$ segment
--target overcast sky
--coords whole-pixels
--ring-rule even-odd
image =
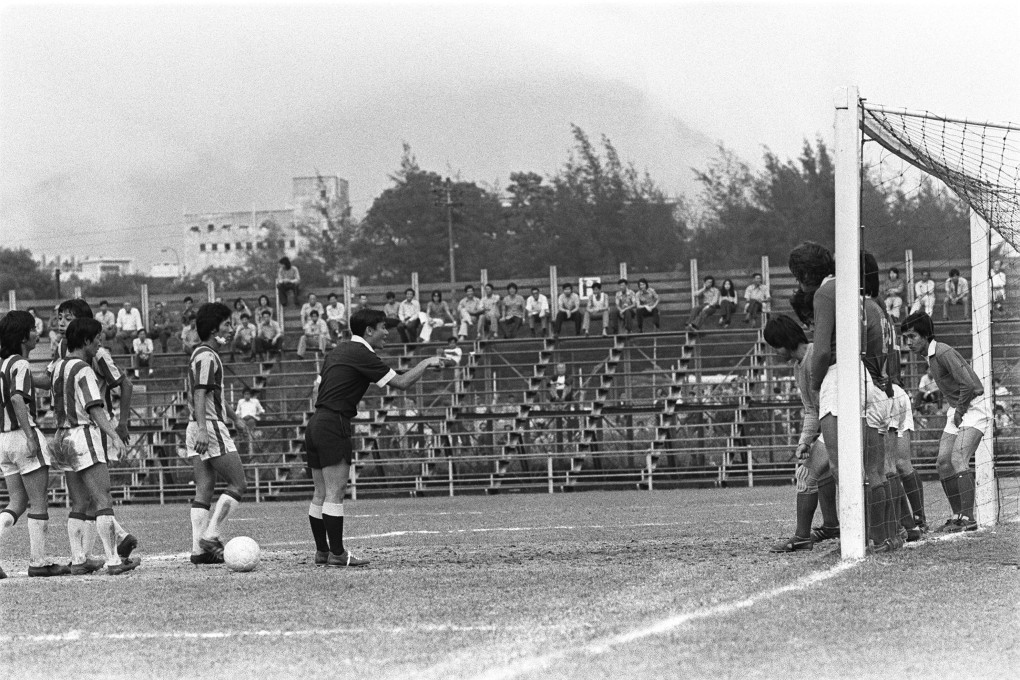
[[[568,157],[572,121],[596,138],[606,133],[625,159],[647,169],[673,194],[691,191],[690,165],[699,166],[717,141],[754,163],[765,146],[788,158],[796,155],[804,139],[831,138],[833,88],[854,83],[873,102],[972,118],[1019,122],[1020,3],[636,4],[448,3],[299,7],[241,4],[213,8],[65,5],[38,8],[7,4],[0,9],[0,242],[48,253],[132,255],[144,266],[162,258],[157,247],[174,244],[185,211],[286,207],[291,177],[321,171],[348,179],[355,215],[363,214],[399,163],[401,141],[409,142],[423,167],[500,188],[517,169],[551,173]]]

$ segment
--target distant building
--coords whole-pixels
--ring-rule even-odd
[[[292,258],[306,243],[298,227],[305,225],[326,227],[330,222],[338,223],[349,211],[348,182],[336,176],[293,178],[291,207],[270,210],[233,211],[185,214],[187,228],[182,267],[188,272],[200,272],[211,266],[235,266],[243,264],[247,253],[267,247],[266,239],[273,224],[280,229],[283,251]]]
[[[89,258],[79,262],[78,276],[83,280],[93,282],[98,282],[103,278],[109,276],[129,275],[133,272],[132,259],[103,258]]]

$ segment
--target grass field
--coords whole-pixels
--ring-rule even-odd
[[[27,532],[19,528],[6,540],[0,559],[12,577],[1,583],[0,678],[602,678],[1008,678],[1020,672],[1020,526],[1012,524],[949,540],[933,540],[852,565],[840,564],[835,543],[822,543],[812,552],[773,556],[766,547],[790,532],[794,492],[789,487],[371,500],[345,503],[350,548],[373,563],[359,571],[314,567],[305,504],[245,504],[228,526],[230,535],[251,535],[263,545],[263,559],[255,573],[235,574],[222,567],[195,568],[185,559],[191,536],[187,505],[118,507],[118,518],[141,540],[142,567],[129,575],[27,579]],[[51,553],[66,554],[65,510],[51,511]],[[940,524],[946,512],[932,503],[931,520]]]

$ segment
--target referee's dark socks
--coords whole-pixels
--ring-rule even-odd
[[[818,503],[819,496],[817,492],[801,492],[797,494],[796,508],[797,522],[795,534],[798,538],[807,538],[811,536],[811,526]]]
[[[343,536],[344,511],[342,503],[333,503],[325,502],[322,507],[322,518],[328,538],[330,552],[336,555],[344,553]]]
[[[917,518],[922,522],[926,521],[924,502],[923,487],[916,470],[912,470],[910,474],[901,475],[902,483],[913,514]]]
[[[323,518],[323,506],[312,503],[309,507],[309,520],[315,543],[317,552],[329,552],[329,546],[326,527]]]

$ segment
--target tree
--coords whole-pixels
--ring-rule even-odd
[[[39,299],[49,297],[55,293],[55,282],[52,271],[44,271],[37,262],[32,259],[31,252],[27,249],[11,249],[0,247],[0,291],[14,290],[19,298],[28,299]]]

